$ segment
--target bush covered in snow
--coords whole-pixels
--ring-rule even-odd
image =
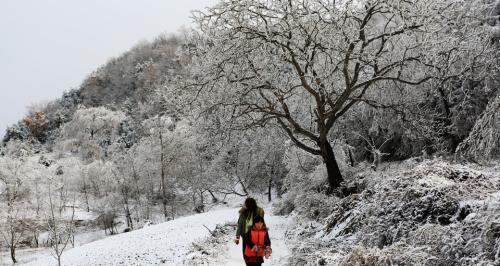
[[[500,261],[500,183],[500,177],[497,171],[475,165],[463,165],[438,159],[421,162],[410,160],[397,164],[388,164],[383,172],[361,171],[347,181],[358,191],[347,196],[327,196],[322,193],[308,192],[296,197],[294,204],[299,218],[296,227],[289,232],[298,240],[293,249],[297,256],[290,261],[290,265],[498,265]]]
[[[223,225],[219,224],[214,229],[210,231],[210,237],[201,240],[197,242],[193,242],[191,249],[184,260],[184,265],[191,265],[195,266],[204,265],[213,265],[218,262],[219,258],[221,254],[220,245],[226,243],[231,242],[231,238],[236,229],[236,224],[232,223],[227,223]]]

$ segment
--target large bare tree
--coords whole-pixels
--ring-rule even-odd
[[[480,13],[472,1],[383,0],[338,1],[332,0],[222,0],[215,7],[194,14],[198,27],[193,36],[195,44],[189,47],[193,56],[196,90],[198,96],[202,95],[204,107],[206,112],[224,111],[232,127],[264,126],[270,121],[277,123],[297,146],[308,152],[322,157],[327,169],[330,188],[338,188],[343,180],[332,147],[330,134],[337,121],[355,105],[361,103],[377,106],[381,105],[368,97],[372,91],[400,90],[418,86],[436,77],[445,78],[479,64],[485,49],[481,44],[487,44],[487,37],[478,26],[476,19]],[[469,59],[469,65],[455,65],[455,61],[465,58]]]

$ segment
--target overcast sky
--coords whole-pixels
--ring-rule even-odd
[[[117,56],[129,49],[141,40],[150,40],[164,32],[176,33],[181,26],[191,27],[191,10],[200,9],[215,4],[218,0],[42,0],[0,0],[0,138],[3,137],[6,127],[16,122],[26,114],[27,106],[36,103],[52,100],[61,96],[64,91],[78,87],[85,77],[112,57]]]

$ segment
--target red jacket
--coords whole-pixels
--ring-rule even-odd
[[[243,241],[244,241],[246,246],[245,248],[244,255],[250,257],[264,257],[265,251],[264,253],[265,248],[270,246],[271,244],[267,230],[267,228],[262,228],[261,230],[257,230],[254,225],[254,227],[250,230],[249,230],[245,236]],[[259,248],[260,249],[257,251],[252,251],[252,249],[256,244]]]

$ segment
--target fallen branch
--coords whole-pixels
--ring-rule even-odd
[[[210,230],[207,226],[203,225],[203,227],[205,227],[214,238],[216,235],[214,231]]]

